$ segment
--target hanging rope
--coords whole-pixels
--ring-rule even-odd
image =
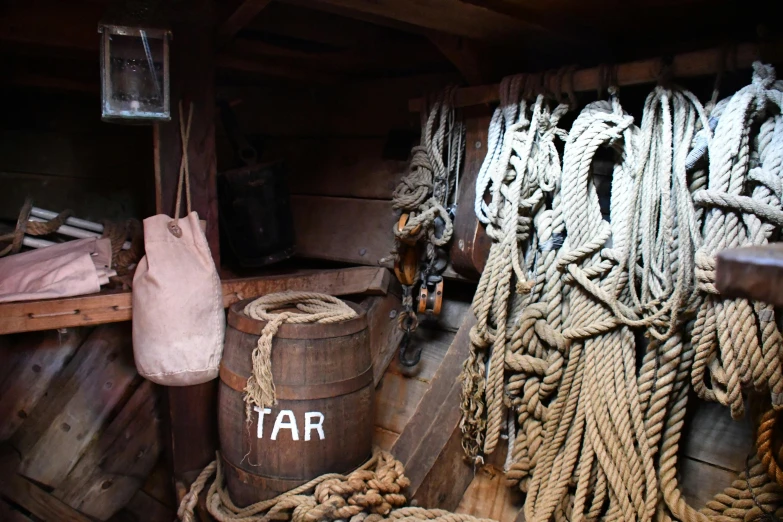
[[[490,520],[441,510],[405,506],[407,500],[403,492],[410,484],[410,480],[404,475],[404,468],[401,462],[395,459],[387,452],[376,450],[372,458],[360,468],[346,476],[339,474],[325,474],[272,499],[259,502],[245,508],[237,507],[231,500],[225,485],[220,456],[203,470],[181,502],[178,512],[178,519],[184,522],[195,522],[194,511],[199,495],[212,476],[216,476],[207,493],[206,504],[209,513],[220,522],[267,522],[272,521],[315,522],[335,520],[349,520],[353,522],[378,522],[382,520],[393,520],[403,522],[425,521],[442,522],[494,522]]]
[[[465,129],[453,106],[453,97],[457,87],[448,87],[438,95],[434,103],[427,112],[422,112],[421,143],[412,149],[412,156],[407,175],[403,177],[393,194],[392,207],[408,217],[406,222],[394,225],[395,247],[392,258],[400,264],[412,263],[412,267],[403,266],[400,271],[406,274],[400,278],[403,286],[402,312],[398,317],[398,325],[405,332],[401,346],[400,361],[407,366],[413,366],[418,363],[421,351],[417,348],[411,357],[406,354],[411,335],[418,325],[417,315],[413,308],[413,296],[415,288],[419,285],[427,286],[439,283],[448,263],[446,248],[453,234],[453,221],[458,193],[458,179],[463,159]],[[421,245],[425,248],[421,254],[415,250]]]
[[[311,323],[328,324],[340,322],[356,317],[357,313],[342,300],[326,294],[290,291],[265,295],[254,300],[245,306],[244,314],[253,319],[267,322],[252,353],[252,373],[247,382],[244,399],[246,406],[246,418],[249,423],[252,417],[251,413],[253,406],[264,408],[277,404],[271,366],[271,355],[273,339],[282,324],[307,324]]]
[[[10,242],[10,244],[0,251],[0,257],[17,253],[21,250],[22,244],[25,234],[36,236],[47,235],[53,233],[64,224],[66,220],[71,214],[71,210],[65,210],[52,219],[45,222],[35,222],[29,220],[32,209],[32,199],[27,198],[24,203],[21,209],[14,232],[9,233],[4,235],[0,235],[0,242]]]
[[[775,408],[783,407],[783,349],[773,307],[743,299],[722,299],[714,287],[714,257],[720,249],[765,244],[783,225],[781,206],[781,164],[783,160],[783,120],[780,114],[783,98],[780,84],[775,86],[774,68],[755,63],[752,84],[740,90],[725,103],[718,104],[714,113],[718,120],[713,143],[709,150],[709,186],[694,193],[694,202],[707,209],[704,221],[704,246],[696,253],[696,261],[702,274],[699,287],[705,298],[699,310],[692,340],[696,350],[692,373],[693,387],[700,397],[729,406],[733,417],[738,418],[744,413],[742,386],[752,386],[757,390],[770,389]],[[757,123],[762,123],[757,134],[751,131]]]
[[[733,416],[742,414],[742,388],[771,389],[774,406],[781,404],[780,341],[772,307],[740,300],[721,300],[714,286],[714,254],[723,247],[765,243],[781,229],[783,122],[780,115],[781,89],[770,68],[756,64],[753,84],[707,112],[691,93],[670,85],[659,85],[647,99],[640,129],[620,107],[615,90],[610,89],[611,102],[595,102],[584,109],[569,132],[561,170],[557,150],[539,136],[539,116],[547,113],[538,102],[530,109],[519,98],[522,77],[503,80],[500,105],[489,128],[489,150],[478,177],[475,210],[494,242],[472,306],[479,322],[471,333],[471,349],[463,370],[463,447],[474,462],[493,451],[504,426],[509,437],[508,482],[526,492],[525,515],[527,521],[599,519],[701,521],[731,519],[731,511],[696,512],[685,503],[677,482],[677,456],[691,381],[700,396],[732,406]],[[777,462],[770,456],[768,439],[759,438],[760,462],[750,467],[738,498],[761,502],[745,506],[744,515],[758,504],[761,515],[775,509],[760,475],[778,477]],[[593,180],[596,154],[603,147],[614,153],[609,217],[605,220]],[[636,367],[637,333],[646,335],[641,368]],[[540,184],[539,172],[550,171],[549,183]]]
[[[120,223],[109,221],[103,221],[104,233],[100,236],[110,239],[112,250],[112,266],[120,276],[131,273],[137,262],[144,254],[143,236],[141,223],[135,219],[130,219]],[[66,210],[60,213],[53,219],[45,221],[29,221],[33,205],[32,198],[27,198],[21,209],[14,232],[0,236],[0,243],[9,242],[11,243],[0,251],[0,257],[18,253],[21,249],[23,240],[25,235],[36,236],[43,236],[55,233],[66,221],[72,214],[72,210]],[[123,245],[129,237],[131,241],[131,248],[123,251]]]

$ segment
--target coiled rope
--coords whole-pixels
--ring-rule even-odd
[[[405,506],[407,500],[403,492],[410,484],[410,480],[405,476],[403,464],[387,452],[376,450],[372,458],[357,470],[347,475],[335,474],[323,475],[272,499],[260,502],[244,508],[237,507],[231,500],[225,485],[220,456],[203,470],[183,499],[178,510],[178,519],[184,522],[195,522],[194,511],[200,494],[212,476],[217,476],[209,488],[206,499],[207,511],[220,522],[268,522],[272,521],[315,522],[335,520],[348,520],[352,522],[378,522],[382,520],[392,520],[402,522],[426,521],[441,522],[493,522],[489,520],[442,510]]]
[[[492,118],[488,152],[477,182],[476,212],[494,242],[472,306],[479,321],[471,336],[471,350],[463,372],[463,445],[469,458],[476,460],[495,449],[507,409],[510,448],[506,466],[509,482],[526,492],[525,520],[734,520],[736,499],[747,514],[761,502],[761,514],[774,512],[769,474],[777,478],[775,461],[760,453],[759,461],[749,466],[743,483],[723,493],[724,508],[700,513],[687,506],[678,488],[676,465],[690,383],[702,397],[731,405],[734,417],[742,413],[742,386],[771,391],[773,406],[781,403],[780,340],[771,306],[720,298],[714,286],[714,254],[724,247],[764,243],[780,232],[783,152],[780,87],[771,68],[756,63],[753,84],[717,105],[709,116],[693,94],[673,86],[658,86],[647,99],[640,129],[621,108],[614,90],[610,102],[591,103],[582,111],[568,134],[562,168],[543,189],[534,175],[559,163],[556,156],[541,155],[537,125],[543,111],[538,99],[532,109],[519,99],[519,76],[501,83],[501,106]],[[604,220],[592,176],[596,154],[601,147],[614,153],[609,220]],[[638,333],[645,333],[641,369],[635,366]],[[492,195],[489,204],[482,201],[485,191]]]
[[[271,355],[273,338],[282,324],[298,324],[317,323],[324,324],[341,322],[357,316],[356,312],[342,300],[329,295],[318,293],[289,291],[280,293],[267,294],[248,303],[243,310],[244,314],[250,318],[267,322],[252,353],[252,373],[247,382],[245,389],[246,416],[247,422],[251,421],[252,406],[263,408],[277,404],[271,366]]]

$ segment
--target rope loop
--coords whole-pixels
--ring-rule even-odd
[[[345,321],[357,316],[356,311],[343,301],[330,295],[308,292],[289,291],[270,294],[257,298],[246,305],[242,313],[253,319],[267,322],[252,353],[252,373],[245,388],[246,418],[249,424],[252,419],[251,413],[253,407],[265,408],[277,404],[271,365],[271,354],[273,339],[282,324],[331,324]]]

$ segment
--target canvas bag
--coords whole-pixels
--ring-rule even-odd
[[[223,347],[225,324],[221,285],[209,247],[197,213],[191,210],[189,173],[187,151],[193,108],[191,104],[186,127],[182,120],[182,107],[180,103],[180,127],[183,155],[179,176],[175,217],[156,215],[143,220],[146,254],[139,263],[134,276],[132,292],[133,309],[132,332],[135,363],[140,375],[159,384],[169,386],[184,386],[204,383],[217,377]],[[179,219],[184,178],[187,203],[187,216]]]

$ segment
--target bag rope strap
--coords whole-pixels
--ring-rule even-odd
[[[192,211],[191,200],[189,163],[188,149],[193,112],[193,103],[189,104],[187,120],[184,119],[183,103],[181,99],[179,102],[179,122],[182,152],[181,162],[179,171],[174,218],[168,225],[168,229],[176,238],[182,238],[182,231],[178,224],[180,216],[183,186],[183,179],[184,181],[187,212],[188,216]]]

